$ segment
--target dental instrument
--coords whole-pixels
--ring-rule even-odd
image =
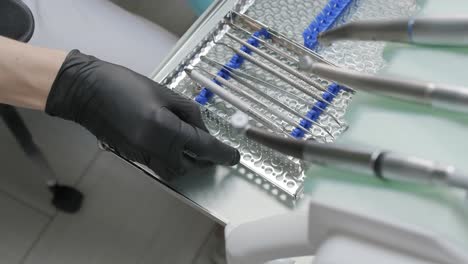
[[[451,165],[445,165],[434,161],[377,149],[369,149],[351,146],[336,144],[326,144],[315,142],[294,140],[278,136],[267,132],[259,128],[255,127],[249,125],[248,118],[244,113],[238,112],[236,117],[232,119],[232,125],[249,138],[257,142],[282,153],[302,160],[316,163],[327,166],[331,166],[360,173],[371,175],[383,180],[394,180],[408,182],[427,184],[432,184],[437,183],[464,189],[468,191],[468,174],[462,172]]]
[[[441,84],[437,84],[430,82],[417,81],[398,78],[383,77],[357,72],[320,63],[316,63],[309,57],[305,56],[301,58],[298,66],[300,70],[316,74],[322,77],[344,85],[350,86],[356,89],[372,93],[380,94],[403,100],[407,100],[423,104],[456,112],[468,113],[468,87],[464,87]]]
[[[323,32],[319,34],[318,38],[321,43],[327,44],[334,41],[341,40],[387,41],[416,44],[446,46],[468,46],[468,16],[455,16],[451,17],[433,17],[405,18],[386,20],[377,20],[353,21]]]
[[[279,100],[274,98],[254,85],[251,84],[244,79],[250,80],[256,84],[259,84],[268,88],[273,88],[275,91],[284,93],[305,105],[310,105],[310,103],[302,98],[292,93],[288,92],[283,89],[256,77],[252,76],[237,69],[232,68],[222,64],[205,56],[201,56],[200,60],[214,67],[220,67],[225,70],[229,72],[231,77],[242,85],[243,85],[250,89],[274,102],[282,107],[286,110],[312,123],[316,123],[316,122],[301,114],[289,107]],[[341,123],[335,116],[327,112],[322,108],[316,107],[326,115],[330,117],[340,128],[346,126],[346,124]]]
[[[305,94],[315,99],[324,103],[331,108],[335,108],[329,102],[323,99],[318,95],[310,90],[306,88],[288,76],[274,69],[269,65],[263,63],[253,57],[240,49],[231,46],[225,43],[217,43],[217,44],[225,46],[248,61],[260,68],[272,74]]]
[[[257,88],[253,85],[233,74],[230,76],[236,81],[245,87],[253,91],[259,95],[264,97],[283,109],[297,117],[305,119],[323,130],[333,138],[335,138],[329,130],[325,128],[316,121],[312,120],[305,116],[300,114],[296,111],[283,103]],[[247,97],[251,100],[262,106],[267,109],[275,115],[280,118],[284,120],[290,124],[302,128],[306,133],[310,133],[310,129],[306,129],[302,127],[299,123],[293,120],[287,116],[283,113],[276,110],[270,107],[259,100],[255,97],[236,87],[225,80],[215,75],[209,74],[216,80],[227,87],[237,91]]]
[[[247,113],[251,116],[255,118],[268,127],[273,130],[285,132],[287,134],[284,127],[277,124],[264,116],[250,105],[241,99],[225,89],[215,83],[210,79],[199,72],[191,69],[184,69],[185,73],[192,79],[196,82],[210,89],[217,95],[224,100],[240,110],[245,113]]]
[[[264,40],[260,38],[253,36],[253,33],[235,24],[230,21],[227,21],[228,25],[233,28],[242,32],[247,35],[251,36],[257,41],[270,50],[295,63],[299,63],[298,59],[290,55],[278,48],[270,44]]]
[[[258,99],[254,96],[239,88],[232,84],[226,80],[214,74],[200,68],[199,69],[209,75],[213,80],[218,82],[232,90],[236,91],[238,93],[247,98],[251,101],[267,110],[274,115],[287,123],[292,126],[299,127],[307,134],[311,134],[310,130],[301,126],[298,122],[294,120],[284,113],[276,109],[269,106]],[[318,124],[314,122],[317,126],[321,128],[326,132],[332,137],[334,136],[329,131]]]
[[[230,11],[230,23],[234,25],[234,18],[238,19],[241,22],[248,25],[256,30],[262,30],[262,29],[267,31],[271,40],[284,48],[293,52],[299,56],[310,56],[317,60],[327,64],[334,65],[333,63],[327,60],[323,57],[317,53],[309,49],[303,45],[287,37],[281,33],[275,30],[263,23],[245,14],[240,13],[235,11]]]
[[[277,59],[269,55],[265,52],[246,42],[226,31],[225,35],[232,39],[240,44],[245,46],[252,51],[269,62],[292,75],[308,84],[322,91],[327,91],[326,88],[316,81],[312,79],[288,65]]]
[[[213,66],[214,67],[220,67],[228,69],[229,72],[236,74],[246,79],[259,84],[268,88],[275,90],[275,91],[284,93],[305,105],[311,104],[310,103],[310,102],[302,97],[288,91],[285,91],[284,88],[278,86],[260,78],[246,73],[238,69],[236,69],[232,68],[212,59],[205,56],[201,56],[201,60]],[[314,101],[316,101],[315,98]],[[325,109],[320,109],[323,110]]]

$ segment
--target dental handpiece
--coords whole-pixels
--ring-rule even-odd
[[[436,17],[406,18],[387,20],[371,20],[350,22],[319,34],[318,38],[321,43],[329,43],[338,40],[359,40],[386,41],[428,45],[451,46],[468,46],[468,16],[462,17],[454,17]]]
[[[456,112],[468,113],[468,87],[455,86],[419,81],[392,78],[377,76],[349,70],[320,63],[316,63],[309,57],[301,57],[298,66],[300,70],[312,73],[326,79],[332,80],[340,84],[350,86],[357,90],[389,96],[394,98],[412,101],[423,104]]]
[[[468,190],[468,175],[458,170],[454,166],[446,165],[437,162],[416,157],[399,154],[392,152],[380,150],[374,150],[338,144],[326,144],[302,140],[296,140],[275,135],[257,127],[249,126],[248,122],[248,118],[244,113],[238,112],[232,117],[231,122],[234,127],[251,139],[259,143],[286,155],[298,158],[302,160],[343,169],[375,176],[383,180],[396,180],[406,182],[429,184],[443,184]]]

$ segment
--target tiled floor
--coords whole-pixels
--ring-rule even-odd
[[[34,122],[28,124],[36,142],[46,154],[52,164],[54,170],[61,181],[70,184],[74,183],[94,156],[97,150],[96,140],[86,133],[82,129],[75,125],[64,121],[57,121],[38,112],[30,111],[24,111],[23,116],[26,121],[32,120]],[[0,122],[0,155],[1,159],[0,180],[0,190],[13,196],[17,199],[43,212],[48,215],[53,215],[55,209],[48,203],[51,197],[45,186],[45,180],[48,176],[39,174],[33,163],[29,161],[17,144],[14,137],[6,127],[3,122]],[[79,144],[75,144],[72,139],[79,137]]]
[[[4,124],[0,120],[0,155],[2,162],[0,173],[0,264],[26,263],[30,264],[73,263],[194,263],[208,263],[199,253],[216,225],[212,221],[162,190],[157,183],[110,153],[99,151],[95,139],[84,130],[72,123],[54,119],[42,114],[29,111],[21,111],[37,142],[45,152],[60,180],[77,186],[85,195],[84,207],[77,214],[71,215],[57,212],[49,203],[51,197],[34,167],[21,150]]]
[[[0,255],[0,264],[20,263],[31,247],[40,235],[42,230],[45,228],[50,220],[50,217],[39,211],[33,209],[15,198],[4,193],[0,193]]]

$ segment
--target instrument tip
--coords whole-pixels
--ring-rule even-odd
[[[298,67],[299,70],[309,72],[311,70],[314,63],[313,59],[311,57],[307,56],[303,56],[299,58]]]
[[[465,173],[461,171],[454,169],[451,171],[453,172],[448,175],[447,179],[450,185],[458,187],[464,189],[468,191],[468,174]]]
[[[318,34],[317,39],[320,44],[324,46],[330,46],[331,44],[330,38],[327,36],[331,35],[327,33],[329,33],[329,31],[323,31]]]
[[[231,117],[231,124],[233,128],[242,133],[248,128],[249,120],[248,116],[245,113],[238,111],[233,115]]]
[[[191,74],[193,69],[189,68],[185,68],[184,71],[186,74],[190,75]]]

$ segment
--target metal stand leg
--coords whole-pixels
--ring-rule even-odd
[[[18,143],[28,157],[36,166],[40,175],[45,178],[46,184],[53,195],[52,204],[59,210],[70,213],[75,213],[81,208],[83,197],[82,193],[73,187],[59,184],[55,175],[43,153],[40,150],[33,140],[32,136],[18,112],[14,107],[0,104],[0,115],[15,137]]]

